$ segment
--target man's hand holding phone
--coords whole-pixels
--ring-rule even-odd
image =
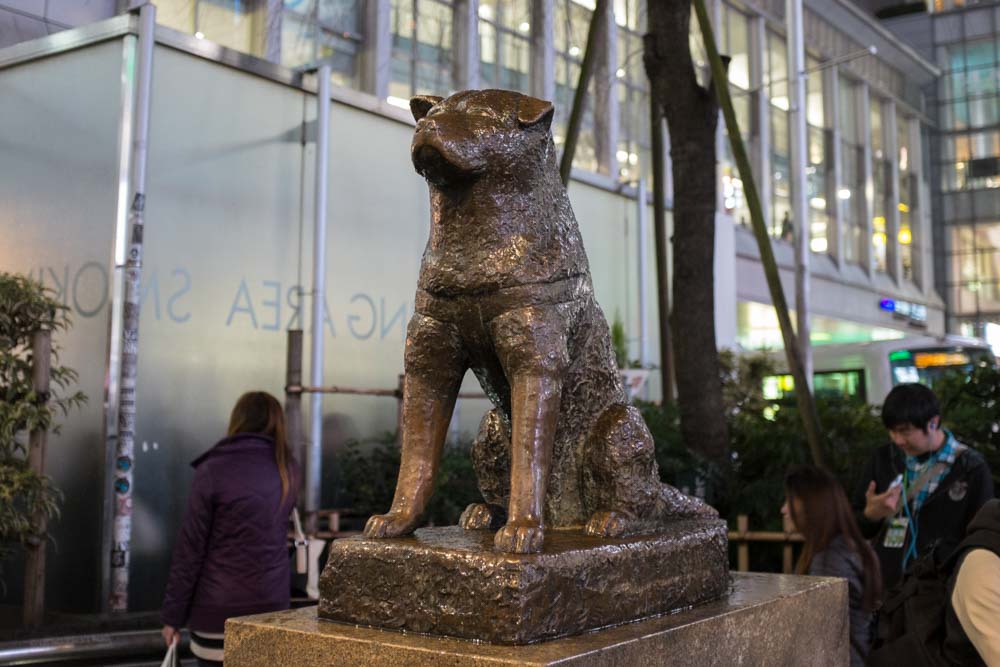
[[[873,521],[879,521],[896,514],[902,491],[902,475],[898,475],[886,491],[880,494],[875,493],[876,485],[875,481],[871,481],[866,491],[866,505],[863,513],[866,519]]]

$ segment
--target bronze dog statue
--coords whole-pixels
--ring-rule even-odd
[[[614,360],[607,323],[593,295],[588,263],[574,214],[559,176],[551,130],[553,104],[507,90],[462,91],[446,99],[420,95],[409,102],[417,123],[411,151],[414,166],[430,185],[432,224],[419,275],[415,313],[408,325],[405,354],[401,468],[390,512],[369,518],[364,534],[371,538],[400,536],[414,531],[430,497],[450,419],[464,374],[471,368],[495,407],[483,418],[472,454],[484,503],[468,506],[459,522],[465,529],[497,528],[495,547],[505,552],[530,553],[542,549],[545,527],[583,527],[588,535],[616,537],[655,530],[671,518],[717,516],[712,508],[659,481],[652,438],[638,411],[628,404]]]

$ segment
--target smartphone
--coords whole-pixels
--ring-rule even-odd
[[[903,474],[898,474],[889,486],[889,489],[892,489],[901,485],[903,481]]]

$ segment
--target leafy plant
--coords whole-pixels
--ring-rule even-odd
[[[941,402],[942,414],[945,424],[961,442],[974,447],[987,459],[994,476],[994,484],[1000,482],[1000,388],[1000,368],[983,361],[970,374],[954,373],[946,375],[935,383],[934,389]]]
[[[32,350],[32,340],[36,332],[46,329],[54,333],[66,330],[70,325],[68,309],[57,301],[42,285],[23,276],[0,272],[0,562],[18,546],[36,544],[47,537],[40,528],[38,517],[50,519],[58,516],[61,494],[48,477],[32,470],[28,463],[29,434],[37,429],[58,432],[57,417],[84,403],[86,399],[83,393],[71,390],[78,377],[74,370],[58,365],[58,347],[53,343],[49,396],[40,395],[33,389],[32,372],[35,361]]]
[[[765,354],[738,355],[724,350],[720,356],[725,407],[731,438],[731,459],[726,466],[709,463],[687,450],[681,439],[676,407],[637,403],[654,438],[657,459],[663,480],[685,490],[702,495],[734,526],[738,514],[747,514],[754,529],[781,529],[779,510],[784,495],[783,482],[786,469],[793,464],[809,462],[805,437],[795,404],[786,405],[767,400],[763,394],[763,379],[775,372],[773,364]],[[849,495],[856,487],[863,464],[873,449],[885,441],[885,433],[874,407],[849,399],[830,396],[817,398],[817,407],[827,443],[828,462]]]
[[[337,504],[350,507],[356,513],[364,517],[386,512],[391,505],[400,466],[400,451],[395,433],[388,433],[369,442],[349,441],[338,458],[337,467],[340,480]],[[471,459],[471,443],[450,443],[445,446],[435,482],[435,490],[423,519],[430,525],[452,525],[457,523],[459,517],[468,504],[482,501]]]
[[[613,349],[615,356],[617,367],[621,369],[628,367],[627,340],[624,324],[617,312],[611,326],[611,340]]]

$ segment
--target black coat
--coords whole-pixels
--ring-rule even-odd
[[[872,639],[872,612],[864,610],[864,568],[860,555],[849,547],[841,535],[836,535],[827,548],[813,556],[807,574],[817,576],[839,577],[848,580],[848,616],[850,628],[850,667],[863,667],[865,658],[870,650]]]
[[[1000,501],[994,500],[987,503],[974,518],[968,529],[968,535],[959,552],[954,555],[958,563],[948,581],[947,590],[946,627],[945,640],[942,650],[943,654],[952,664],[967,667],[985,664],[975,647],[970,641],[953,608],[951,601],[961,563],[969,551],[978,548],[987,549],[1000,557]]]
[[[924,503],[917,515],[917,546],[918,554],[940,541],[940,558],[947,558],[964,538],[967,526],[984,503],[994,497],[994,487],[989,467],[981,454],[970,448],[957,458],[948,474]],[[869,460],[853,498],[853,502],[862,532],[866,538],[870,539],[880,562],[884,590],[888,590],[901,580],[904,548],[885,548],[882,542],[882,529],[885,522],[871,522],[864,518],[865,492],[870,481],[876,481],[876,493],[884,493],[897,476],[905,471],[905,455],[898,447],[889,443],[878,448]]]

